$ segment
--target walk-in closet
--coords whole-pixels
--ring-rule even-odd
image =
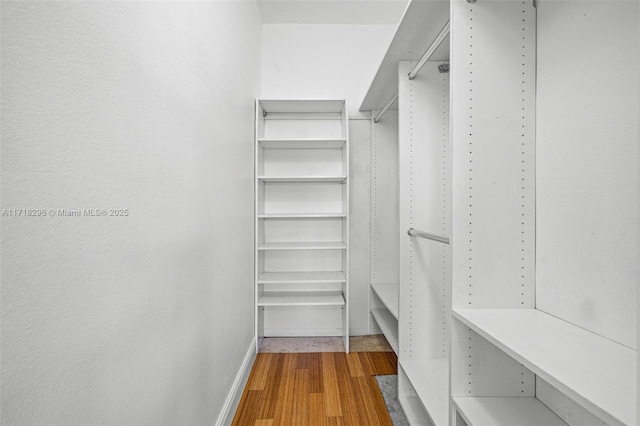
[[[207,0],[195,2],[2,2],[0,6],[1,182],[1,360],[0,425],[168,425],[575,426],[640,424],[639,320],[640,2],[636,0]]]

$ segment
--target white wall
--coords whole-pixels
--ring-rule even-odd
[[[214,424],[253,337],[253,98],[258,92],[260,65],[260,18],[255,2],[2,2],[2,209],[46,209],[47,217],[2,217],[2,424],[52,424]],[[51,217],[50,209],[116,209],[128,209],[127,217]]]
[[[361,120],[369,117],[369,112],[361,114],[358,110],[398,25],[278,24],[263,25],[262,40],[262,85],[261,98],[327,98],[346,99],[349,109],[351,144],[351,179],[352,183],[350,237],[350,334],[360,335],[369,333],[369,297],[370,275],[369,267],[370,245],[370,149],[370,122]]]
[[[262,98],[346,98],[351,119],[363,116],[358,110],[373,78],[392,39],[397,25],[336,25],[273,24],[263,26],[262,87]]]

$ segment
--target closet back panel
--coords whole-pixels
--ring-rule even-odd
[[[344,250],[279,250],[277,251],[268,251],[263,253],[264,257],[264,272],[270,272],[329,271],[342,271]]]
[[[347,188],[343,185],[331,182],[327,183],[268,183],[264,184],[264,197],[261,207],[261,213],[270,214],[303,213],[301,214],[322,213],[343,213],[343,191]]]
[[[371,170],[371,283],[397,283],[399,271],[398,261],[399,241],[398,222],[399,224],[398,172],[398,114],[394,111],[388,111],[382,120],[377,123],[372,122]]]
[[[443,243],[407,235],[407,229],[412,228],[434,234],[449,236],[451,219],[450,184],[449,99],[449,74],[438,72],[438,66],[444,62],[428,62],[414,80],[409,80],[406,76],[416,62],[400,61],[399,66],[399,106],[400,214],[399,218],[400,252],[400,361],[407,359],[431,359],[447,357],[449,352],[450,280],[450,246]]]
[[[264,222],[264,240],[259,242],[318,242],[343,241],[343,219],[326,219],[271,219]]]
[[[316,336],[343,336],[342,321],[342,311],[344,310],[339,307],[329,306],[300,306],[298,307],[272,307],[264,308],[264,335],[271,337],[293,337]]]
[[[269,139],[335,139],[344,138],[344,133],[339,114],[334,119],[327,119],[323,118],[307,119],[302,118],[296,119],[279,119],[277,114],[268,115],[265,118],[264,131],[264,135],[260,136]]]
[[[536,12],[531,1],[479,1],[471,4],[464,0],[452,0],[451,66],[453,157],[452,308],[533,308],[535,304],[535,94]],[[532,396],[535,392],[535,375],[456,320],[452,335],[451,386],[452,396]]]
[[[630,347],[637,348],[637,304],[638,274],[637,270],[638,150],[638,96],[639,14],[637,1],[617,1],[559,2],[542,0],[538,2],[537,207],[537,308]]]
[[[480,1],[472,4],[455,0],[453,6],[452,58],[451,73],[452,84],[453,178],[454,182],[453,233],[453,308],[534,308],[535,201],[535,10],[530,2],[496,1]]]
[[[343,164],[343,149],[267,149],[263,151],[264,176],[274,177],[283,176],[340,176],[345,175],[346,170]]]

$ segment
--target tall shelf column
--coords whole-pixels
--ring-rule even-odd
[[[448,244],[407,234],[410,228],[446,237],[451,234],[451,152],[449,132],[449,74],[442,68],[448,61],[428,61],[412,81],[406,76],[416,65],[415,61],[401,61],[398,68],[399,106],[400,210],[399,232],[400,236],[400,310],[399,399],[408,418],[417,424],[449,425],[449,359],[451,300],[451,250]]]
[[[256,143],[255,162],[256,224],[255,264],[256,334],[259,347],[263,337],[302,336],[343,336],[344,349],[348,352],[348,324],[349,288],[348,283],[349,245],[349,145],[347,108],[344,100],[273,100],[259,99],[256,104]]]

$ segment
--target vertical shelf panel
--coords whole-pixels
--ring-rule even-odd
[[[399,267],[398,262],[399,239],[398,228],[399,215],[398,206],[399,201],[398,160],[398,116],[396,112],[389,111],[382,120],[377,123],[372,122],[371,173],[371,283],[383,283],[398,282]]]
[[[428,61],[414,80],[410,80],[406,77],[416,62],[400,62],[398,70],[399,79],[400,189],[400,274],[399,363],[406,366],[405,373],[423,404],[430,419],[437,425],[448,424],[448,374],[441,375],[438,380],[424,380],[431,365],[436,365],[447,370],[449,356],[451,299],[451,249],[447,244],[407,235],[407,229],[412,228],[435,234],[451,235],[451,153],[449,131],[449,74],[439,72],[438,66],[446,63],[442,61]]]
[[[371,251],[370,255],[371,307],[372,321],[370,325],[372,330],[377,331],[376,327],[380,329],[395,352],[399,354],[398,333],[398,292],[399,264],[398,204],[399,200],[398,161],[398,113],[389,111],[383,120],[376,123],[371,120],[371,190],[370,194],[371,216]]]
[[[464,0],[452,0],[451,62],[453,155],[453,228],[452,233],[453,263],[453,308],[533,308],[535,304],[535,284],[534,267],[535,245],[535,94],[536,21],[535,9],[530,1],[486,1],[470,3]],[[452,343],[452,396],[535,396],[535,375],[461,324],[454,324]]]

